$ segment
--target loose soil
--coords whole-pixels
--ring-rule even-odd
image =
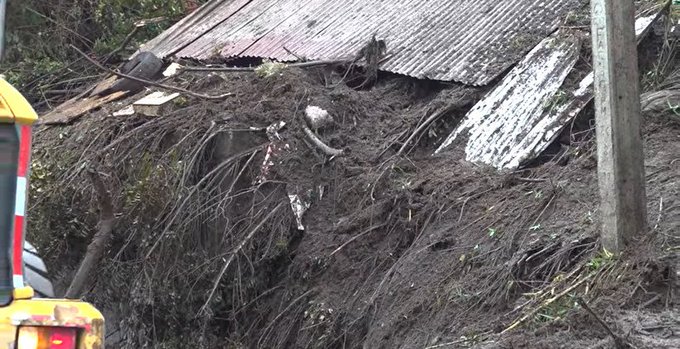
[[[680,126],[671,115],[646,115],[644,128],[650,231],[642,235],[621,258],[611,258],[600,248],[596,161],[592,129],[580,130],[579,142],[568,143],[567,159],[549,159],[521,172],[501,173],[465,161],[461,147],[436,156],[430,154],[482,94],[482,90],[381,75],[377,86],[358,92],[337,80],[341,75],[324,69],[288,70],[264,79],[251,73],[187,74],[174,78],[174,83],[205,93],[235,92],[235,96],[217,103],[185,98],[169,115],[156,118],[140,116],[113,117],[111,113],[131,103],[132,98],[87,115],[71,125],[40,128],[37,132],[31,181],[30,235],[50,264],[59,290],[65,290],[97,226],[97,202],[83,170],[94,167],[104,176],[119,213],[114,240],[85,297],[107,313],[110,348],[396,348],[612,348],[614,343],[603,326],[576,301],[580,296],[616,335],[637,348],[680,348],[677,285],[678,247],[680,243]],[[308,141],[300,125],[307,105],[325,108],[336,121],[318,135],[329,146],[345,150],[343,155],[331,159]],[[297,194],[310,203],[299,230],[289,202],[289,194]],[[441,109],[449,110],[399,153],[403,143],[428,116]],[[274,155],[263,181],[261,171],[268,148]],[[276,134],[262,130],[282,120],[287,124]],[[516,327],[500,334],[524,317]]]

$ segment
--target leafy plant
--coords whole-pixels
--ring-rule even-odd
[[[565,91],[560,89],[551,98],[548,102],[547,106],[545,108],[546,112],[550,113],[556,110],[568,102],[570,98],[570,94]]]
[[[543,323],[558,321],[562,319],[567,315],[570,310],[574,309],[577,305],[573,295],[570,295],[563,297],[559,300],[541,309],[534,317],[534,323],[538,324]]]
[[[488,235],[493,238],[494,237],[498,234],[497,230],[493,228],[489,228],[488,231]]]
[[[134,28],[137,21],[154,18],[165,18],[146,25],[138,31],[129,44],[127,54],[133,52],[138,45],[156,36],[185,14],[184,4],[185,0],[21,0],[23,1],[8,1],[5,43],[5,51],[0,72],[32,102],[50,99],[46,95],[59,95],[59,91],[75,90],[80,86],[68,85],[60,85],[61,81],[91,75],[97,70],[81,59],[77,53],[70,49],[71,44],[84,51],[93,52],[100,57],[108,54],[117,49]]]
[[[592,271],[596,271],[609,264],[614,260],[614,255],[605,249],[604,249],[591,259],[587,264],[588,268]]]

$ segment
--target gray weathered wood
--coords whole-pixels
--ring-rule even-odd
[[[591,0],[592,20],[595,99],[598,159],[598,175],[601,199],[602,239],[603,246],[612,253],[619,253],[635,236],[646,232],[646,200],[644,162],[641,134],[638,61],[634,23],[635,10],[633,1],[609,0]]]

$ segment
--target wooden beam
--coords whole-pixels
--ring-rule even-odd
[[[634,23],[635,6],[633,0],[591,0],[592,14],[592,31],[593,49],[598,167],[598,174],[601,200],[602,238],[603,247],[615,254],[619,254],[632,239],[644,233],[647,229],[646,197],[640,109],[638,61]]]

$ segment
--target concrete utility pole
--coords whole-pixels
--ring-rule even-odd
[[[592,14],[592,30],[595,94],[596,124],[599,186],[601,198],[602,240],[604,247],[610,252],[617,254],[637,235],[643,234],[647,229],[646,198],[643,149],[641,131],[638,60],[635,31],[635,8],[633,0],[591,0]]]

